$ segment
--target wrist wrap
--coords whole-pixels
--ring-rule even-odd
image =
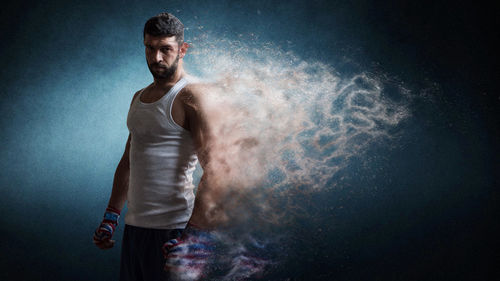
[[[94,241],[99,241],[108,240],[112,237],[115,230],[118,225],[118,220],[120,216],[120,210],[110,206],[108,206],[105,212],[103,220],[100,225],[95,232],[93,237]]]

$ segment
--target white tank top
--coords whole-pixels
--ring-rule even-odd
[[[132,103],[128,114],[127,125],[131,134],[130,151],[130,177],[127,198],[128,210],[125,217],[125,223],[130,225],[147,228],[164,229],[184,228],[191,215],[194,201],[194,188],[192,175],[197,161],[196,152],[190,132],[175,123],[171,114],[172,103],[179,92],[187,83],[186,79],[182,78],[161,98],[157,101],[152,103],[144,103],[140,101],[144,88]]]

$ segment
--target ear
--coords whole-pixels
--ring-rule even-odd
[[[179,57],[182,58],[186,55],[187,49],[191,46],[188,43],[184,42],[183,42],[180,48],[180,52]]]

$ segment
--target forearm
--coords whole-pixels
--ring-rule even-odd
[[[115,172],[114,177],[112,191],[108,205],[120,210],[122,209],[125,203],[127,197],[127,193],[129,184],[129,178],[130,172],[128,160],[123,158],[119,163]]]
[[[223,186],[224,185],[209,173],[205,172],[201,180],[197,191],[192,215],[190,221],[190,223],[205,229],[210,229],[221,226],[227,222],[228,218],[225,211],[225,207],[224,203],[227,199],[228,189]]]

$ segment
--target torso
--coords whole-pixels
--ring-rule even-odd
[[[130,134],[130,140],[129,163],[130,167],[129,186],[127,193],[128,209],[125,219],[126,224],[142,227],[160,229],[184,228],[191,215],[194,202],[193,183],[193,174],[197,160],[196,147],[191,133],[185,130],[185,124],[188,124],[185,114],[183,98],[181,98],[181,91],[188,81],[178,81],[175,85],[164,87],[158,91],[151,85],[138,92],[134,97],[127,118],[127,124]]]

